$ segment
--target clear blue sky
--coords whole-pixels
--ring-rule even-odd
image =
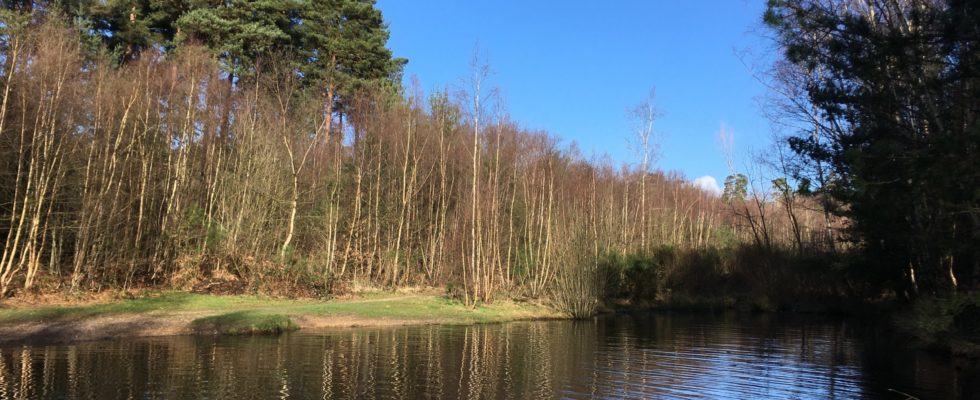
[[[416,75],[427,93],[436,88],[461,86],[477,43],[493,69],[491,84],[500,88],[508,113],[525,128],[545,130],[569,143],[575,141],[585,156],[607,154],[616,162],[630,162],[636,157],[626,142],[632,130],[626,110],[643,100],[650,87],[656,87],[658,107],[663,114],[655,126],[663,144],[657,168],[682,172],[689,180],[709,174],[721,182],[728,173],[717,137],[722,122],[734,133],[737,168],[749,161],[750,152],[763,149],[771,142],[770,123],[761,116],[759,101],[766,88],[753,77],[753,66],[773,57],[760,22],[764,0],[594,1],[380,0],[377,4],[390,26],[390,47],[397,56],[409,58],[404,79]]]

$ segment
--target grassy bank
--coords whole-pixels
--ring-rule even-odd
[[[298,329],[425,324],[471,324],[533,319],[563,318],[563,314],[545,306],[503,300],[473,308],[433,293],[412,294],[380,293],[362,295],[352,299],[323,301],[274,299],[257,296],[225,296],[167,292],[147,294],[139,298],[81,305],[35,306],[18,306],[0,310],[0,344],[26,342],[58,342],[132,336],[153,336],[175,334],[251,334],[276,333]]]
[[[954,355],[980,358],[980,293],[963,293],[947,297],[928,297],[919,299],[895,314],[895,323],[899,331],[913,339],[915,344],[934,350]]]

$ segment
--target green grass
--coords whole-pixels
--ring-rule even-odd
[[[235,317],[249,319],[260,316],[279,315],[287,317],[313,316],[318,317],[342,316],[363,319],[374,319],[408,321],[421,321],[457,324],[486,323],[522,319],[561,316],[546,307],[503,300],[473,308],[467,307],[460,303],[435,295],[410,295],[374,294],[351,300],[333,300],[325,301],[272,299],[255,296],[222,296],[181,293],[162,293],[141,298],[98,304],[75,306],[0,309],[0,323],[42,322],[72,320],[112,315],[153,313],[163,315],[174,313],[199,311],[226,314],[240,314]]]
[[[119,314],[138,314],[156,312],[195,311],[212,310],[226,310],[244,308],[273,307],[283,305],[291,302],[283,300],[266,299],[255,296],[214,296],[185,293],[161,293],[139,298],[106,303],[77,306],[59,306],[0,309],[0,322],[50,321],[64,319],[70,319]]]
[[[302,315],[338,315],[377,319],[421,320],[463,324],[498,322],[548,314],[553,312],[544,307],[527,304],[520,304],[508,301],[501,301],[473,308],[467,307],[460,303],[436,296],[412,296],[400,298],[386,298],[340,301],[333,301],[288,307],[288,311]]]
[[[300,328],[288,317],[280,314],[269,314],[252,311],[240,311],[196,319],[191,323],[195,332],[229,335],[268,334],[279,334],[285,332],[294,331]]]

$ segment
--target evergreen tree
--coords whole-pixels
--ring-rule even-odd
[[[201,43],[216,53],[232,81],[239,77],[251,75],[259,58],[276,50],[286,49],[290,47],[290,32],[295,21],[297,4],[288,0],[230,0],[204,7],[196,7],[180,16],[176,23],[177,28],[181,33],[177,40],[188,40]]]
[[[389,82],[398,85],[402,68],[407,60],[393,57],[391,52],[386,46],[389,34],[380,11],[374,7],[374,0],[308,0],[303,3],[300,23],[296,24],[294,33],[297,53],[297,68],[307,86],[322,92],[328,109],[344,112],[355,92],[370,82]]]
[[[740,173],[728,175],[725,180],[722,198],[726,203],[730,203],[740,201],[745,201],[748,193],[748,177]]]
[[[153,45],[155,38],[151,35],[148,16],[151,12],[150,2],[146,0],[111,0],[104,2],[95,2],[86,13],[96,34],[101,37],[116,60],[123,62],[134,59],[145,49]]]
[[[808,71],[818,71],[817,78],[806,81],[807,100],[816,111],[817,132],[802,132],[788,142],[799,156],[830,166],[834,179],[815,189],[828,193],[844,204],[840,211],[850,219],[852,237],[864,250],[870,265],[908,296],[924,293],[948,293],[962,287],[974,287],[980,280],[980,190],[980,152],[980,126],[976,104],[980,104],[980,48],[980,4],[961,0],[938,1],[872,2],[856,4],[848,1],[771,0],[764,19],[775,31],[789,61]],[[817,182],[798,175],[800,181]]]

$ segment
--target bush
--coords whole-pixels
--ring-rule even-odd
[[[635,302],[653,302],[662,297],[666,292],[667,275],[669,270],[673,268],[678,258],[677,252],[674,248],[665,246],[656,249],[650,253],[636,253],[623,256],[617,253],[606,251],[600,258],[598,265],[598,273],[603,283],[602,297],[608,300],[615,299],[629,300]]]
[[[664,303],[675,304],[729,304],[733,298],[747,309],[770,311],[781,308],[824,309],[851,303],[855,301],[870,298],[881,291],[874,291],[874,285],[863,279],[858,264],[846,253],[810,252],[801,253],[787,249],[774,249],[751,245],[727,248],[713,248],[694,250],[679,250],[669,246],[662,246],[645,253],[622,254],[608,251],[599,256],[598,270],[602,285],[601,297],[606,300],[628,301],[635,304]]]
[[[656,300],[661,293],[664,285],[664,278],[666,274],[666,267],[663,262],[669,258],[662,258],[659,252],[651,256],[646,256],[641,254],[628,257],[628,261],[625,273],[625,280],[629,288],[628,292],[629,298],[635,302],[651,302]]]
[[[595,263],[594,255],[589,249],[587,236],[579,232],[572,240],[559,243],[559,250],[556,256],[556,262],[564,267],[558,270],[550,295],[555,306],[575,318],[584,318],[593,316],[597,310],[601,294],[600,281]]]
[[[723,254],[721,250],[713,249],[685,251],[679,254],[667,275],[665,284],[672,294],[677,295],[696,296],[713,295],[720,292],[725,292],[731,275],[730,271],[731,259],[730,253]]]

